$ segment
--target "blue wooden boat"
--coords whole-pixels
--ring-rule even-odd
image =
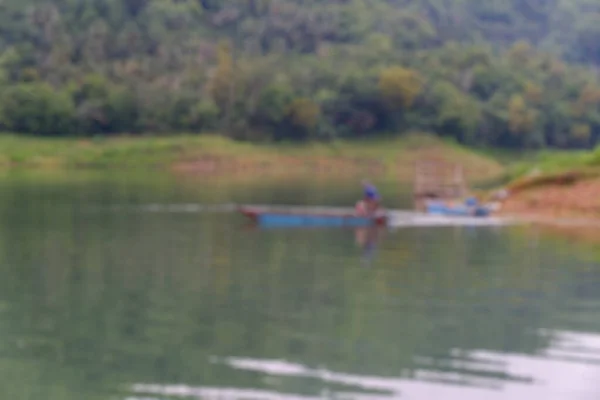
[[[380,225],[386,225],[388,220],[387,214],[379,214],[372,217],[358,216],[350,211],[340,211],[332,210],[311,212],[309,209],[298,210],[281,208],[264,208],[247,206],[245,207],[240,207],[239,211],[254,222],[262,226],[275,227],[312,226],[335,227],[364,227]]]
[[[465,201],[464,204],[449,205],[442,201],[431,200],[426,203],[426,210],[428,214],[448,216],[479,217],[486,217],[490,215],[493,210],[491,206],[483,205],[479,205],[475,199],[470,198]]]

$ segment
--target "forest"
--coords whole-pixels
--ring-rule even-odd
[[[87,136],[218,132],[234,139],[260,142],[322,140],[403,134],[412,131],[431,132],[467,145],[529,149],[594,147],[600,139],[600,3],[594,0],[82,0],[5,0],[0,3],[0,130],[27,135],[50,136]]]

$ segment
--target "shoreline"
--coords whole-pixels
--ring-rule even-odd
[[[509,195],[502,203],[501,214],[522,215],[533,218],[549,218],[592,219],[600,218],[600,177],[591,175],[576,177],[571,174],[562,174],[556,177],[546,177],[532,179],[530,184],[509,185],[507,188]]]
[[[503,218],[514,218],[522,221],[527,225],[541,228],[544,232],[569,240],[583,243],[600,244],[600,178],[597,171],[569,171],[546,176],[534,177],[514,182],[512,186],[513,192],[502,202],[502,206],[497,215]]]
[[[356,176],[358,180],[365,177],[396,179],[405,182],[411,180],[415,161],[422,157],[438,157],[462,164],[468,173],[467,179],[471,182],[495,180],[505,173],[505,167],[492,157],[425,133],[408,133],[403,135],[370,139],[343,140],[327,143],[277,143],[263,144],[235,141],[220,135],[210,134],[162,136],[120,136],[98,139],[66,138],[38,138],[7,134],[0,134],[0,171],[23,170],[119,170],[161,169],[177,176],[202,177],[214,176],[239,178],[266,175],[284,176],[290,174],[304,173],[324,177]]]
[[[418,159],[430,157],[441,158],[464,167],[470,185],[501,180],[511,170],[491,156],[427,134],[415,133],[399,136],[366,140],[338,141],[330,143],[302,143],[260,144],[234,141],[221,135],[126,136],[98,139],[66,138],[38,138],[0,133],[0,174],[5,175],[19,171],[67,173],[71,171],[117,172],[126,174],[161,171],[178,180],[216,179],[243,183],[256,180],[288,180],[300,177],[314,180],[359,179],[368,177],[375,181],[394,181],[401,185],[410,185],[413,178],[414,164]],[[528,225],[541,226],[575,235],[574,230],[599,230],[597,242],[600,242],[600,168],[579,165],[579,158],[570,159],[568,153],[557,156],[570,160],[561,168],[554,168],[555,173],[514,179],[506,186],[510,195],[502,203],[502,207],[494,216],[518,220]],[[552,156],[541,160],[542,171],[554,165]],[[490,191],[474,189],[483,197]],[[535,167],[533,159],[529,166]]]

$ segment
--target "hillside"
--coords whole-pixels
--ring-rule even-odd
[[[465,144],[522,148],[595,146],[600,136],[600,84],[595,71],[600,60],[600,4],[590,0],[126,0],[53,0],[6,0],[0,4],[0,130],[49,136],[153,132],[189,132],[220,131],[231,137],[256,141],[346,138],[420,130],[452,137]]]

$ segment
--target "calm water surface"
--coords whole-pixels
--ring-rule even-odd
[[[405,228],[387,231],[360,231],[333,229],[260,230],[249,227],[239,215],[221,212],[200,212],[194,207],[147,207],[151,205],[212,204],[241,201],[298,204],[351,204],[359,194],[354,184],[294,182],[239,186],[189,181],[175,184],[162,177],[141,182],[117,176],[101,177],[33,178],[26,175],[0,178],[0,399],[81,399],[395,399],[508,400],[529,398],[583,400],[600,399],[600,263],[530,232],[512,228]],[[395,184],[383,185],[385,196],[397,196]]]

